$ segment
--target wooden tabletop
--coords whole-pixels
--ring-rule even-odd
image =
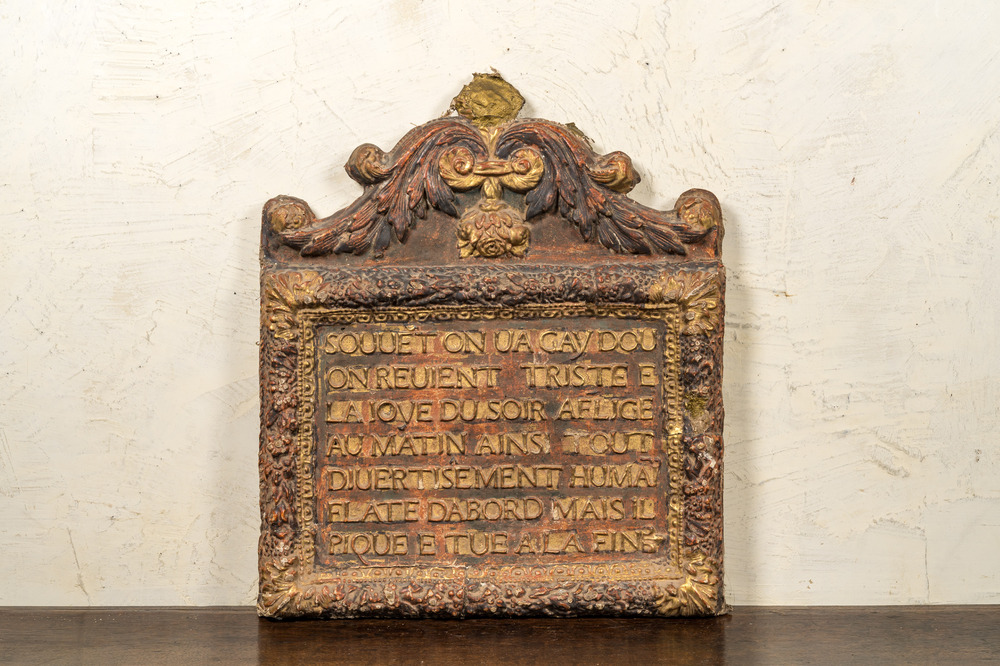
[[[739,607],[726,617],[689,620],[622,619],[417,621],[393,620],[276,622],[258,619],[252,608],[0,608],[0,662],[15,664],[299,664],[322,663],[375,664],[647,664],[651,663],[698,664],[951,664],[1000,663],[1000,606],[881,607]]]

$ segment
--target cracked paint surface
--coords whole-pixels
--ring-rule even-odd
[[[255,598],[257,511],[257,247],[260,203],[276,193],[299,192],[325,214],[359,192],[338,166],[363,141],[389,147],[409,128],[441,114],[472,72],[496,67],[528,100],[524,115],[574,122],[604,151],[627,150],[643,177],[634,195],[645,204],[667,208],[681,185],[706,187],[720,195],[727,217],[726,484],[727,597],[735,604],[1000,603],[1000,521],[998,249],[1000,130],[998,4],[979,0],[955,10],[933,0],[908,3],[676,2],[576,3],[392,2],[286,4],[191,1],[180,6],[98,1],[75,6],[14,0],[1,6],[4,159],[0,161],[0,276],[0,373],[0,574],[16,583],[0,590],[0,605],[243,604]]]

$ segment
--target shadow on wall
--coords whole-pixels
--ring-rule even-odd
[[[256,603],[257,587],[256,565],[259,528],[258,480],[259,392],[258,369],[259,284],[258,247],[259,229],[258,208],[250,204],[245,217],[229,221],[235,228],[216,294],[214,313],[220,320],[214,330],[226,339],[215,371],[227,381],[224,385],[211,392],[214,426],[212,430],[214,453],[208,461],[209,475],[205,492],[211,499],[208,533],[211,560],[205,563],[205,599],[198,603],[236,605]]]
[[[741,215],[723,202],[724,220],[726,227],[722,257],[727,269],[723,383],[724,402],[726,409],[724,432],[724,542],[725,546],[724,561],[726,599],[728,604],[739,604],[758,597],[756,574],[764,564],[759,557],[762,547],[754,540],[761,538],[752,529],[761,506],[757,485],[746,463],[756,458],[761,441],[760,424],[752,410],[752,401],[736,398],[753,394],[759,375],[756,371],[761,331],[753,316],[760,304],[751,285],[746,283],[736,267],[742,266],[743,239]]]

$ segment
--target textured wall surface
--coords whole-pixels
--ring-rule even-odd
[[[646,204],[667,208],[689,186],[717,192],[728,219],[724,255],[730,272],[726,337],[727,465],[726,471],[727,587],[732,604],[1000,603],[1000,415],[998,240],[1000,139],[1000,5],[990,0],[947,3],[932,0],[644,2],[394,2],[38,2],[14,0],[0,4],[0,137],[0,276],[0,580],[0,604],[242,604],[255,597],[257,513],[257,252],[260,205],[275,193],[301,195],[323,216],[356,196],[358,189],[339,168],[355,145],[368,140],[388,149],[407,129],[441,114],[472,72],[495,67],[525,94],[528,114],[579,124],[601,151],[626,150],[645,179],[634,194]]]

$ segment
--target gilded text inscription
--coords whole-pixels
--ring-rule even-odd
[[[659,562],[669,561],[679,517],[670,515],[669,484],[682,470],[670,467],[671,426],[679,428],[677,308],[553,308],[402,310],[375,317],[344,311],[311,312],[304,318],[310,330],[304,352],[314,359],[314,380],[303,384],[303,409],[312,415],[310,477],[315,538],[308,556],[318,571],[346,566],[447,565],[534,564],[604,562],[611,553],[629,560]]]

